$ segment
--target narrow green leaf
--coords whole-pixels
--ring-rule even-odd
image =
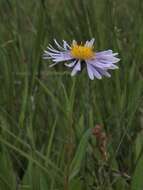
[[[70,180],[79,172],[82,162],[85,156],[88,144],[89,137],[91,136],[91,129],[88,129],[83,135],[78,146],[74,157],[71,163],[70,168]]]
[[[142,190],[143,188],[143,153],[139,160],[136,167],[133,177],[132,176],[131,190]]]

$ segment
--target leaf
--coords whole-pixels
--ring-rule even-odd
[[[139,160],[136,167],[133,177],[131,185],[131,190],[142,190],[143,188],[143,153]]]
[[[12,163],[9,155],[6,151],[2,151],[1,153],[0,160],[0,172],[1,170],[0,175],[0,189],[9,190],[14,190],[16,187],[16,177],[14,172],[13,171]]]
[[[78,178],[73,179],[70,183],[70,185],[69,190],[83,190],[83,182]]]
[[[79,119],[78,123],[76,127],[76,134],[79,140],[81,138],[83,133],[84,133],[84,118],[83,114],[82,114]]]
[[[137,159],[141,156],[139,155],[142,154],[143,146],[143,135],[141,131],[137,136],[135,143],[135,152],[134,150],[136,160],[139,160]]]
[[[91,129],[88,129],[84,134],[82,137],[77,149],[76,154],[75,152],[75,156],[72,161],[70,167],[70,180],[79,172],[81,165],[82,162],[85,156],[88,144],[89,137],[91,136]]]

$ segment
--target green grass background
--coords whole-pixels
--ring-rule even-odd
[[[143,0],[22,0],[0,0],[0,190],[143,190],[143,110],[142,106],[143,94]],[[53,39],[56,38],[60,43],[63,39],[70,42],[74,39],[85,42],[84,41],[95,37],[96,41],[95,48],[97,51],[109,49],[119,53],[121,60],[119,64],[120,69],[112,72],[112,78],[105,78],[101,80],[90,81],[85,71],[75,77],[70,77],[70,71],[66,70],[62,65],[55,68],[49,68],[50,62],[42,60],[42,55],[44,50],[49,43],[53,44]],[[92,129],[97,124],[103,125],[108,139],[107,154],[108,152],[108,160],[104,160],[98,149],[96,137],[92,133]]]

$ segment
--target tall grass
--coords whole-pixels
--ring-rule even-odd
[[[126,0],[122,1],[118,0],[59,0],[55,1],[51,0],[27,1],[11,0],[0,0],[0,190],[96,190],[142,190],[143,186],[143,125],[142,121],[143,73],[142,59],[143,53],[143,25],[142,21],[143,13],[143,2],[140,0]],[[49,43],[53,43],[53,37],[60,41],[64,39],[70,42],[74,39],[85,42],[83,41],[96,37],[96,50],[112,49],[120,54],[119,70],[112,72],[112,78],[108,79],[90,81],[84,71],[78,76],[71,78],[70,73],[61,65],[54,68],[49,68],[49,62],[42,60],[43,51]],[[104,126],[101,133],[101,138],[97,137],[93,132],[96,128],[97,124]],[[103,155],[101,148],[104,148],[104,152],[108,156]]]

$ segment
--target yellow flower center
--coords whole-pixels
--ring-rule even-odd
[[[78,59],[87,60],[85,59],[90,59],[94,56],[93,47],[89,47],[81,45],[76,45],[78,44],[74,45],[73,45],[71,49],[71,54],[74,58]]]

